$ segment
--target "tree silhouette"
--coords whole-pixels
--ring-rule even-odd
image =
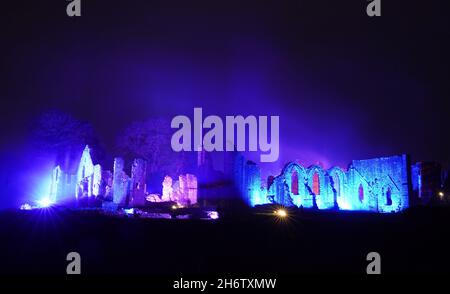
[[[95,144],[95,138],[93,129],[90,123],[80,121],[65,112],[55,110],[53,111],[45,112],[38,118],[34,127],[34,143],[40,148],[46,151],[58,154],[64,153],[71,150],[83,150],[84,146],[88,144],[91,145]]]
[[[181,173],[186,171],[191,162],[189,154],[182,152],[174,152],[171,147],[170,143],[172,131],[170,127],[170,120],[161,118],[154,118],[140,122],[134,122],[121,133],[117,139],[117,150],[129,161],[135,158],[141,158],[147,160],[147,171],[151,173],[162,172],[176,176]]]

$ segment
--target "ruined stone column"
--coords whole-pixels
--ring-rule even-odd
[[[92,191],[92,195],[97,196],[103,194],[103,191],[101,191],[102,173],[102,169],[100,165],[98,164],[94,166],[93,183]]]
[[[189,204],[192,205],[197,203],[197,179],[195,175],[190,174],[186,174],[187,185]]]
[[[125,204],[127,193],[127,177],[123,170],[124,166],[124,160],[118,157],[114,159],[113,183],[113,202],[117,204]]]
[[[146,170],[147,162],[142,159],[135,159],[132,166],[131,177],[132,181],[131,196],[132,196],[131,203],[132,206],[141,206],[145,205],[146,187]]]

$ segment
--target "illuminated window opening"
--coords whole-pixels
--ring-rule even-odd
[[[316,195],[320,195],[320,182],[318,172],[314,173],[312,181],[312,189],[314,194]]]
[[[358,192],[359,198],[359,199],[362,203],[364,200],[364,189],[361,183],[359,186]]]
[[[299,195],[298,182],[298,173],[296,171],[292,174],[291,181],[291,193],[295,195]]]

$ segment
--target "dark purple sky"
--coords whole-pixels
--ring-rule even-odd
[[[281,125],[280,166],[290,160],[297,159],[305,165],[321,162],[326,166],[335,165],[346,166],[351,160],[409,152],[414,160],[437,160],[447,165],[450,160],[450,142],[448,138],[450,85],[449,1],[382,1],[382,17],[370,19],[365,13],[365,0],[279,1],[129,1],[83,0],[82,17],[70,18],[65,15],[65,0],[2,3],[0,22],[1,28],[0,68],[2,99],[1,116],[4,141],[2,151],[7,157],[7,146],[14,146],[25,140],[30,122],[43,111],[56,108],[70,113],[80,119],[90,121],[106,146],[114,144],[117,132],[134,120],[142,120],[154,116],[191,115],[194,107],[203,107],[205,114],[232,115],[279,115]]]

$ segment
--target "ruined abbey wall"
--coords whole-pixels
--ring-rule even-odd
[[[279,204],[285,206],[294,206],[306,208],[321,209],[352,210],[382,212],[397,212],[405,209],[409,206],[411,183],[409,172],[410,164],[406,155],[401,155],[363,160],[354,160],[346,171],[336,166],[327,170],[318,165],[314,165],[307,168],[293,162],[286,165],[280,175],[276,176],[267,189],[261,188],[260,173],[256,165],[245,162],[238,162],[238,169],[236,181],[240,182],[241,192],[243,196],[251,206],[262,204]]]

